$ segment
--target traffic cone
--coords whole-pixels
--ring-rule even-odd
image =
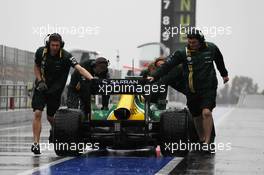
[[[161,157],[160,145],[157,146],[155,152],[156,150],[156,157]]]

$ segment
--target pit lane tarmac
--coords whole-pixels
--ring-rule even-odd
[[[0,125],[0,174],[123,174],[211,174],[264,174],[264,151],[263,147],[264,143],[264,132],[263,128],[264,118],[264,110],[258,109],[248,109],[221,107],[217,107],[214,112],[214,117],[217,135],[216,140],[217,143],[231,143],[231,150],[217,151],[215,155],[209,155],[196,152],[191,152],[185,157],[156,157],[155,152],[148,150],[120,151],[93,151],[79,157],[57,157],[52,150],[43,150],[41,156],[34,156],[30,151],[30,147],[32,143],[32,139],[31,122],[17,122],[10,124]],[[49,131],[49,126],[44,115],[41,120],[43,121],[41,142],[47,143]],[[0,113],[0,116],[6,114],[8,113]],[[12,112],[8,115],[12,116]]]

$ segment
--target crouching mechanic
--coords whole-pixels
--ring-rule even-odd
[[[77,71],[75,70],[72,74],[70,83],[68,87],[67,100],[67,104],[68,108],[79,108],[79,104],[80,104],[80,108],[84,111],[86,116],[90,113],[90,89],[89,91],[90,85],[90,81],[85,80],[83,76]],[[84,61],[79,64],[83,67],[92,74],[92,75],[101,79],[109,79],[110,77],[108,69],[109,64],[109,60],[103,57],[100,57],[95,60],[86,60]],[[109,100],[110,96],[108,95],[102,95],[102,110],[108,110]]]
[[[212,111],[216,105],[217,81],[216,73],[214,66],[214,62],[222,77],[224,83],[229,82],[228,73],[224,65],[223,57],[220,51],[216,45],[209,42],[205,42],[204,36],[198,29],[193,29],[188,32],[187,37],[188,41],[187,45],[184,49],[174,52],[168,60],[155,72],[148,78],[151,81],[158,79],[164,76],[177,65],[182,64],[186,87],[185,90],[185,94],[187,98],[187,105],[190,111],[194,118],[194,123],[202,145],[206,145],[206,149],[210,146],[211,140],[210,141],[213,124]]]
[[[153,94],[151,97],[151,102],[155,102],[155,107],[160,110],[165,110],[166,108],[166,101],[168,86],[166,83],[166,88],[165,86],[166,91],[162,93]],[[153,65],[154,63],[154,70],[148,73],[150,74],[150,75],[163,64],[165,63],[165,58],[161,56],[162,57],[159,57],[155,59]]]
[[[47,118],[52,128],[53,122],[53,118],[55,113],[60,105],[60,100],[62,92],[66,83],[70,67],[74,67],[77,71],[87,79],[91,80],[93,77],[87,70],[80,66],[74,57],[70,53],[63,49],[64,43],[61,36],[57,32],[47,36],[49,38],[45,42],[45,46],[38,48],[35,54],[35,60],[34,71],[36,78],[35,83],[35,87],[32,100],[32,107],[34,112],[33,127],[33,138],[34,142],[30,150],[35,154],[40,154],[40,148],[39,144],[41,129],[41,120],[42,112],[45,106],[47,106]],[[49,139],[51,139],[51,135]]]
[[[182,68],[182,64],[181,64],[177,66],[176,66],[166,75],[160,78],[155,80],[157,85],[166,85],[166,90],[164,93],[160,93],[154,94],[151,96],[151,102],[152,102],[156,103],[156,107],[161,110],[167,109],[166,108],[167,87],[170,86],[174,89],[181,93],[185,94],[185,84]],[[148,69],[143,70],[140,75],[147,78],[147,76],[151,76],[150,75],[155,72],[155,70],[162,66],[165,62],[167,60],[163,57],[160,57],[156,59],[155,60],[153,63],[149,64]]]

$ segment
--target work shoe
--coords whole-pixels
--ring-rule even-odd
[[[32,144],[31,148],[31,152],[32,152],[36,155],[41,154],[40,151],[40,145],[37,143],[33,143],[35,144]]]

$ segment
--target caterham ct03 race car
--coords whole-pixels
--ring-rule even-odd
[[[155,147],[159,145],[162,155],[166,156],[185,155],[189,150],[186,145],[193,143],[198,143],[199,139],[195,129],[192,117],[187,108],[182,109],[174,108],[164,110],[160,110],[156,108],[151,108],[152,103],[150,99],[152,95],[158,91],[162,91],[158,85],[149,83],[148,81],[139,77],[131,77],[124,79],[102,79],[92,80],[91,86],[88,90],[94,95],[118,95],[119,99],[117,104],[113,104],[110,110],[103,110],[92,107],[91,113],[86,117],[81,110],[77,109],[62,108],[57,111],[55,115],[54,125],[52,130],[53,134],[53,140],[55,153],[59,156],[72,156],[79,155],[88,150],[106,149],[108,147],[114,149],[137,149],[151,146]],[[212,136],[212,141],[214,140],[215,134],[213,127]]]

